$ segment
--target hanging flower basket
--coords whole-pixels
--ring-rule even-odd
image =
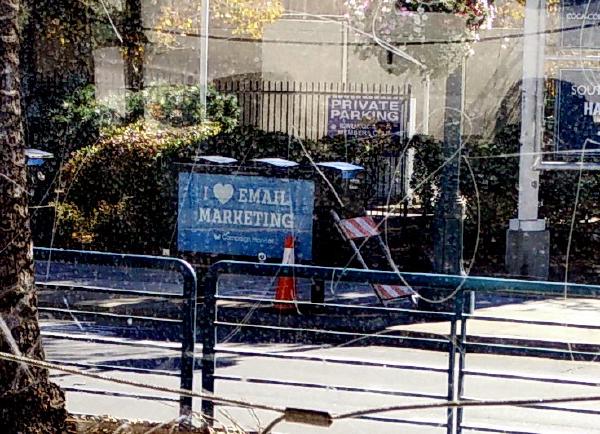
[[[419,2],[409,0],[346,0],[350,25],[358,32],[361,44],[356,45],[361,58],[377,57],[382,67],[391,73],[399,74],[408,70],[417,71],[424,75],[438,76],[447,74],[452,70],[472,51],[471,44],[476,39],[479,29],[489,26],[493,17],[493,6],[485,0],[467,0]]]

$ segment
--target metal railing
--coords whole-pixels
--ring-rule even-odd
[[[184,261],[176,258],[96,252],[41,248],[34,248],[34,258],[37,263],[45,262],[120,267],[130,269],[136,268],[176,272],[182,277],[182,293],[167,293],[159,291],[146,291],[141,289],[111,288],[74,283],[36,281],[36,286],[40,289],[52,289],[73,292],[77,291],[124,296],[145,296],[171,300],[180,300],[182,304],[180,319],[149,316],[121,315],[113,313],[87,310],[83,311],[67,306],[67,308],[40,305],[39,310],[53,314],[80,315],[109,319],[124,318],[154,323],[169,323],[180,324],[181,357],[180,376],[180,388],[193,391],[193,385],[196,320],[197,282],[196,274],[191,265]],[[192,408],[192,397],[182,395],[179,400],[181,415],[190,415]],[[85,363],[76,365],[82,368],[104,368],[98,365]],[[137,371],[133,368],[116,367],[111,365],[110,370]],[[92,391],[96,393],[113,395],[117,392],[103,391]],[[134,395],[144,399],[158,399],[150,395],[146,396]],[[98,339],[105,344],[107,340]],[[64,334],[61,338],[70,338]],[[85,337],[87,342],[91,337]]]
[[[310,391],[312,397],[327,398],[330,389],[349,397],[377,397],[387,403],[405,400],[412,402],[425,399],[441,404],[449,401],[474,402],[484,400],[481,389],[469,389],[464,386],[495,382],[504,390],[513,383],[560,390],[591,391],[598,387],[597,380],[583,376],[570,376],[562,370],[556,375],[508,369],[490,370],[477,359],[491,354],[503,362],[512,356],[527,357],[527,365],[535,364],[532,360],[556,359],[570,367],[580,363],[597,362],[600,351],[600,343],[575,345],[555,339],[502,335],[502,328],[510,324],[544,330],[563,326],[570,330],[600,331],[600,324],[525,317],[521,318],[466,312],[464,306],[473,290],[482,298],[486,293],[540,299],[564,299],[565,295],[600,300],[600,286],[418,273],[397,273],[294,265],[257,264],[248,262],[222,261],[212,266],[206,276],[202,317],[202,390],[207,392],[201,403],[206,422],[211,421],[215,411],[215,401],[211,398],[216,382],[245,384],[257,388],[292,388]],[[183,277],[183,294],[175,294],[127,288],[109,288],[69,282],[37,282],[38,286],[64,291],[80,291],[177,299],[183,301],[182,317],[178,319],[129,315],[67,308],[41,306],[39,311],[113,318],[124,316],[136,320],[177,322],[181,324],[181,389],[193,390],[196,295],[196,276],[190,265],[179,259],[51,249],[35,249],[35,258],[38,262],[47,261],[175,271]],[[277,277],[292,276],[301,280],[339,285],[347,284],[352,291],[359,285],[407,283],[416,288],[438,288],[448,293],[448,289],[456,290],[452,312],[425,312],[403,307],[386,307],[327,300],[321,304],[298,300],[288,301],[274,299],[271,285],[255,292],[248,276],[267,277],[272,284]],[[510,417],[500,417],[496,426],[484,425],[473,409],[450,407],[420,416],[393,413],[380,416],[375,413],[350,417],[367,422],[443,428],[449,434],[460,433],[464,430],[479,432],[524,432],[511,425]],[[385,358],[360,357],[334,353],[313,352],[309,350],[283,351],[238,345],[249,336],[263,338],[269,333],[274,333],[275,343],[285,342],[288,336],[300,336],[302,340],[336,349],[338,344],[368,347],[375,345],[391,349]],[[267,375],[260,375],[261,364],[252,364],[258,359],[270,364],[287,363],[329,366],[335,371],[344,370],[336,379],[323,381],[321,376],[310,379],[297,375],[281,379],[267,367]],[[600,410],[591,406],[547,404],[542,401],[531,404],[517,404],[521,412],[543,412],[561,418],[586,416],[585,420],[600,417]],[[403,378],[413,375],[428,381],[432,389],[421,390],[418,380],[409,388],[402,383],[383,383],[379,385],[354,379],[348,372],[361,372],[365,369],[373,369],[380,373],[392,372],[391,378]],[[395,325],[413,326],[421,315],[444,326],[443,332],[429,333],[404,327],[387,328],[380,323],[364,328],[357,323],[388,318]],[[435,354],[436,363],[422,363],[421,359],[396,359],[393,348],[404,354],[405,348],[427,350],[429,355]],[[223,290],[219,283],[226,275],[245,275],[240,292]],[[155,400],[165,398],[151,394],[135,395],[117,391],[92,389],[86,392]],[[79,363],[77,367],[148,373],[138,368]],[[487,338],[468,329],[482,323],[499,324]],[[246,357],[251,361],[238,372],[221,372],[219,367],[243,362]],[[192,407],[192,397],[179,397],[181,415],[190,414]],[[281,315],[278,307],[289,305],[307,315]],[[240,338],[231,345],[226,343],[221,332],[226,331],[229,341],[234,329]],[[331,315],[346,320],[342,325],[326,319]],[[311,401],[299,400],[306,407],[317,406]],[[89,336],[71,338],[89,340]]]
[[[274,300],[270,298],[227,296],[219,295],[216,285],[221,274],[240,274],[256,276],[292,276],[325,281],[394,284],[403,284],[398,275],[388,272],[347,269],[337,269],[309,266],[287,266],[230,261],[223,261],[212,266],[207,275],[204,296],[203,331],[202,388],[210,392],[214,392],[215,380],[236,381],[234,377],[215,374],[216,355],[220,353],[244,355],[250,353],[236,349],[218,348],[217,343],[217,327],[233,327],[254,328],[260,330],[272,328],[267,324],[258,324],[247,321],[243,323],[223,320],[218,317],[217,301],[221,300],[247,302],[263,305],[271,304]],[[336,389],[359,393],[382,393],[386,395],[420,398],[428,398],[442,401],[455,399],[457,391],[454,370],[458,346],[456,340],[452,339],[413,336],[401,333],[373,334],[349,330],[345,331],[320,328],[300,328],[300,332],[335,339],[337,335],[349,339],[360,339],[364,344],[376,342],[381,345],[403,346],[407,341],[422,345],[435,347],[447,351],[448,357],[448,366],[444,368],[421,366],[409,363],[399,364],[370,361],[354,361],[359,365],[395,369],[414,372],[427,372],[445,375],[446,380],[438,385],[446,390],[445,394],[411,392],[396,390],[380,390],[371,387],[361,388],[336,385]],[[361,306],[322,304],[322,307],[334,309],[351,317],[365,311],[377,315],[399,314],[428,315],[438,319],[450,321],[449,336],[457,336],[456,316],[451,312],[419,312],[406,309],[369,306]],[[448,409],[444,420],[438,421],[425,420],[415,421],[403,419],[385,418],[385,422],[447,428],[448,433],[453,432],[454,409]],[[265,354],[261,352],[251,352],[256,357],[275,357],[287,360],[310,360],[306,356],[287,354]],[[202,403],[202,411],[210,419],[214,414],[214,403],[205,399]],[[341,364],[354,363],[349,361],[318,357],[319,361]],[[277,326],[276,329],[294,333],[295,326]],[[319,384],[309,384],[312,389],[327,389],[331,386]],[[419,280],[425,285],[425,275],[414,275],[413,284]],[[293,384],[289,382],[278,382],[274,379],[269,379],[268,384]],[[292,302],[297,305],[308,307],[314,304],[306,302]],[[453,282],[446,276],[437,276],[438,281]],[[245,382],[261,383],[260,379],[244,378]],[[372,416],[363,416],[362,420],[373,420]]]
[[[465,393],[465,381],[469,379],[492,378],[502,381],[520,380],[546,384],[576,384],[582,387],[598,387],[595,382],[506,373],[494,373],[479,369],[467,369],[467,356],[484,353],[499,356],[524,356],[574,360],[596,360],[598,354],[588,349],[558,348],[559,342],[543,342],[533,339],[481,342],[467,332],[467,323],[476,321],[511,322],[528,326],[562,326],[600,329],[600,325],[590,326],[529,319],[495,317],[465,313],[465,307],[471,291],[478,293],[501,293],[507,296],[563,297],[566,290],[571,297],[600,298],[600,286],[479,277],[442,275],[421,273],[401,273],[402,280],[396,273],[390,272],[327,268],[310,266],[261,264],[233,261],[223,261],[212,265],[205,280],[203,326],[202,389],[214,393],[216,381],[241,381],[259,386],[273,385],[317,389],[333,389],[356,393],[375,393],[392,397],[428,398],[443,401],[476,401]],[[372,333],[353,330],[329,330],[324,327],[306,327],[291,322],[287,324],[269,324],[264,311],[259,315],[243,315],[240,321],[223,312],[234,303],[239,303],[241,310],[262,308],[269,305],[291,303],[300,310],[317,308],[311,302],[274,300],[271,290],[270,296],[228,295],[218,292],[218,281],[224,274],[235,275],[276,277],[289,276],[328,282],[352,282],[364,284],[403,284],[402,279],[415,288],[423,287],[456,290],[453,312],[424,312],[410,309],[325,303],[318,305],[319,309],[333,309],[338,314],[352,318],[360,312],[366,311],[376,315],[388,315],[393,314],[409,316],[425,315],[435,321],[447,321],[449,328],[448,334],[436,336],[398,331],[382,333]],[[316,361],[342,365],[374,366],[403,371],[436,373],[445,376],[445,394],[431,394],[403,390],[379,390],[373,387],[357,387],[345,385],[330,385],[272,378],[239,377],[216,373],[218,353],[233,357],[251,357],[294,361]],[[336,337],[344,340],[361,339],[365,345],[401,346],[439,350],[447,352],[447,364],[446,368],[421,366],[417,364],[383,361],[352,360],[318,356],[247,350],[218,344],[219,328],[243,330],[247,329],[316,335],[335,341]],[[445,420],[417,420],[413,418],[361,416],[365,420],[436,427],[445,427],[447,433],[460,433],[464,429],[483,432],[506,432],[465,420],[465,410],[448,407]],[[600,411],[570,406],[562,407],[541,404],[521,406],[533,410],[600,416]],[[209,400],[202,400],[202,410],[210,419],[215,413],[214,403]]]
[[[457,399],[467,402],[479,401],[495,397],[474,397],[472,393],[465,393],[465,382],[469,380],[500,384],[502,389],[507,390],[513,388],[544,387],[551,386],[557,395],[563,395],[567,388],[577,388],[579,394],[589,394],[596,390],[599,384],[598,380],[569,376],[568,371],[582,368],[581,363],[598,362],[600,357],[600,342],[588,343],[583,342],[573,343],[553,337],[541,336],[538,331],[548,329],[560,329],[584,335],[594,331],[600,331],[600,323],[591,324],[574,321],[561,321],[557,319],[538,319],[467,313],[458,308],[455,313],[460,327],[458,336]],[[556,282],[549,282],[497,279],[498,285],[487,284],[474,289],[479,296],[491,292],[500,291],[519,296],[527,296],[520,303],[527,303],[549,300],[567,300],[567,296],[572,299],[583,298],[590,300],[600,299],[600,286],[592,285],[567,284]],[[531,364],[533,358],[544,360],[552,359],[564,362],[565,366],[564,372],[547,374],[543,372],[527,372],[514,368],[506,368],[501,373],[479,367],[468,368],[469,357],[475,358],[481,354],[499,356],[517,356]],[[548,412],[562,418],[586,416],[596,418],[600,422],[600,410],[583,406],[550,404],[539,403],[519,407],[523,409]],[[464,413],[469,410],[461,407],[456,410],[456,433],[459,434],[466,430],[470,432],[522,432],[513,427],[508,417],[501,422],[505,425],[494,429],[468,420]],[[480,337],[468,332],[468,325],[477,323],[492,324],[494,331],[492,335]],[[513,336],[509,333],[503,333],[503,327],[517,326],[523,328],[525,336]],[[462,293],[463,305],[468,298],[468,293]],[[514,394],[513,399],[521,398],[520,394]],[[531,418],[541,418],[539,413]],[[543,396],[538,398],[543,401]]]

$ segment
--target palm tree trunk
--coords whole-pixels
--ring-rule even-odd
[[[19,0],[0,0],[0,351],[16,353],[41,360],[44,356],[40,339],[37,306],[37,297],[34,283],[32,249],[28,210],[26,166],[22,133],[19,80],[19,43],[18,24]],[[63,393],[57,386],[49,382],[48,371],[0,360],[0,425],[2,433],[41,433],[65,433],[66,415]]]

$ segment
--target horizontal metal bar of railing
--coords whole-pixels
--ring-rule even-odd
[[[226,349],[215,347],[215,351],[221,354],[227,354],[265,358],[283,359],[324,363],[349,365],[369,367],[382,367],[392,369],[424,371],[447,374],[447,369],[401,364],[396,363],[392,361],[379,362],[363,360],[335,358],[326,356],[316,356],[302,355],[283,353],[269,353],[257,351],[251,351]]]
[[[592,361],[598,359],[598,352],[594,351],[580,351],[569,349],[564,350],[547,347],[540,347],[537,341],[531,341],[537,346],[514,345],[489,342],[482,343],[478,342],[465,342],[463,346],[467,350],[475,351],[481,353],[488,353],[503,355],[525,355],[533,357],[540,357],[553,358],[565,360],[570,360],[575,356],[580,356],[585,360]]]
[[[71,314],[71,315],[75,314],[85,316],[104,317],[109,318],[122,319],[134,321],[153,322],[161,322],[166,323],[181,324],[182,320],[167,318],[143,316],[122,314],[113,313],[109,312],[80,310],[78,309],[72,309],[48,307],[37,307],[40,312],[58,313]]]
[[[110,293],[120,295],[134,296],[159,297],[165,299],[182,299],[181,320],[181,342],[179,346],[181,362],[180,389],[193,390],[193,376],[195,365],[194,358],[196,330],[197,277],[193,267],[179,258],[86,251],[43,248],[34,248],[34,258],[36,262],[48,262],[49,266],[52,262],[118,267],[123,267],[127,269],[141,268],[166,272],[177,272],[181,277],[183,285],[183,290],[181,294],[119,288],[107,288],[103,287],[44,282],[40,282],[40,286],[51,287],[57,290],[77,290],[81,291]],[[190,415],[192,411],[192,396],[180,396],[180,415]],[[136,345],[134,341],[127,342],[115,340],[93,338],[86,336],[83,340],[106,343],[130,345]],[[43,336],[56,338],[82,340],[79,336],[42,331]],[[143,346],[165,349],[165,345],[158,345],[142,342]],[[164,321],[158,318],[146,317],[145,321]],[[104,316],[99,311],[93,315]],[[71,314],[77,310],[70,309]]]
[[[176,344],[164,343],[157,343],[146,341],[140,341],[128,339],[127,340],[119,338],[101,337],[94,337],[88,334],[80,333],[59,333],[47,331],[42,329],[40,334],[48,338],[70,340],[84,342],[104,344],[128,346],[146,348],[151,348],[165,350],[179,351],[182,347],[180,343]]]
[[[465,319],[481,321],[498,322],[504,322],[509,323],[533,325],[546,326],[555,326],[573,328],[580,328],[585,329],[600,330],[600,325],[585,324],[581,324],[569,322],[548,321],[532,320],[524,320],[513,318],[506,318],[487,316],[480,315],[464,314]]]
[[[266,330],[271,330],[295,332],[310,333],[316,333],[328,335],[334,335],[352,337],[359,341],[359,339],[379,339],[383,340],[416,341],[452,345],[453,340],[449,338],[443,339],[439,339],[423,337],[417,337],[406,334],[394,334],[350,332],[346,331],[303,328],[297,327],[274,326],[258,324],[237,323],[222,321],[215,321],[214,326],[224,326],[244,328],[254,328]]]
[[[552,377],[536,377],[512,374],[495,373],[483,372],[463,369],[463,375],[477,376],[492,378],[516,380],[524,381],[539,382],[555,384],[574,385],[588,387],[600,387],[600,382],[594,382],[575,380],[569,380]]]
[[[70,386],[61,386],[61,389],[67,392],[90,394],[97,395],[101,395],[125,398],[141,399],[145,400],[156,401],[175,402],[179,402],[179,399],[166,396],[159,396],[147,394],[137,394],[125,392],[116,391],[112,390],[108,390],[85,388],[74,387]]]
[[[383,284],[401,284],[405,282],[412,286],[445,289],[459,289],[463,291],[492,292],[504,292],[508,294],[551,295],[564,296],[565,292],[574,297],[600,297],[600,285],[594,285],[527,280],[472,276],[460,276],[439,274],[402,272],[398,273],[389,271],[329,268],[316,266],[298,265],[267,264],[239,261],[220,261],[213,265],[208,271],[214,275],[223,274],[244,274],[260,276],[289,276],[317,278],[327,281],[332,280],[361,283],[373,282]]]
[[[184,279],[195,276],[195,272],[192,266],[184,260],[177,258],[158,256],[127,254],[104,252],[35,247],[34,250],[34,257],[36,261],[50,261],[86,264],[120,266],[126,266],[134,268],[142,268],[166,271],[170,270],[179,272]]]
[[[98,293],[104,293],[125,296],[132,296],[137,297],[142,296],[150,298],[175,299],[179,300],[185,298],[183,294],[177,294],[161,292],[149,291],[141,289],[131,289],[115,288],[86,285],[76,285],[52,282],[36,281],[36,286],[43,289],[61,291],[72,291]]]
[[[445,401],[447,397],[445,395],[425,394],[392,390],[369,388],[365,388],[331,384],[324,384],[305,382],[300,382],[285,380],[277,380],[242,376],[224,375],[215,375],[215,380],[221,380],[242,382],[252,384],[277,385],[282,385],[294,387],[300,387],[312,389],[322,389],[330,391],[335,391],[359,393],[365,393],[416,398],[438,400]]]
[[[546,410],[554,411],[575,413],[579,414],[596,415],[600,415],[600,410],[593,410],[552,405],[532,404],[527,405],[515,405],[518,407],[537,410]],[[472,398],[466,396],[462,396],[461,400],[466,401],[474,402],[481,401],[480,399]]]
[[[170,371],[156,369],[140,368],[118,365],[113,365],[98,363],[82,363],[53,359],[46,359],[47,362],[52,363],[57,363],[61,365],[86,369],[107,370],[126,372],[130,372],[146,374],[157,374],[163,376],[174,376],[179,377],[180,375]]]
[[[338,308],[346,310],[357,311],[363,310],[370,312],[395,313],[410,313],[418,316],[439,317],[440,321],[444,319],[449,320],[455,315],[454,312],[443,312],[402,308],[390,306],[386,307],[380,306],[364,306],[348,304],[334,303],[326,301],[319,303],[319,307],[334,308]],[[234,301],[261,304],[271,304],[276,301],[272,298],[241,296],[234,296],[217,294],[218,300],[229,301]],[[314,302],[298,300],[290,301],[276,300],[280,304],[293,304],[299,307],[308,306],[315,306]]]

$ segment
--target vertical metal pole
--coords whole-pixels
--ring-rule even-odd
[[[445,164],[441,177],[441,197],[436,207],[434,223],[434,271],[438,273],[456,275],[464,274],[462,263],[463,247],[463,208],[460,197],[460,171],[462,136],[462,122],[464,98],[463,88],[464,74],[464,61],[461,61],[459,66],[446,78],[446,102],[445,107],[443,157]],[[422,289],[421,294],[429,300],[442,300],[451,293],[452,289],[443,291],[432,289]],[[450,301],[440,303],[428,302],[421,298],[419,305],[424,309],[436,311],[452,309]]]
[[[534,168],[539,157],[535,153],[541,150],[542,141],[544,93],[545,28],[546,0],[527,0],[524,26],[523,49],[523,68],[520,149],[519,164],[518,217],[509,221],[509,230],[507,234],[506,259],[507,268],[510,274],[548,278],[550,233],[546,230],[545,220],[538,217],[539,197],[539,171]]]
[[[403,180],[402,194],[405,198],[403,206],[403,215],[404,213],[403,225],[405,225],[408,212],[409,204],[412,193],[410,186],[410,180],[413,174],[414,150],[410,148],[404,150],[404,153],[400,156],[403,160],[402,165],[402,174]],[[416,133],[417,125],[416,117],[417,107],[417,100],[413,97],[412,86],[408,85],[405,94],[406,101],[404,105],[407,111],[406,120],[406,126],[404,137],[403,146],[407,145],[408,141],[412,139]]]
[[[195,356],[194,358],[196,331],[196,311],[197,289],[197,279],[194,271],[191,269],[182,269],[184,281],[183,292],[183,318],[181,324],[181,337],[182,341],[181,354],[181,381],[180,385],[181,389],[193,391],[193,380],[195,364]],[[180,416],[190,416],[193,406],[192,397],[181,396],[180,399]]]
[[[206,280],[204,293],[203,314],[202,322],[203,326],[203,331],[202,340],[203,344],[202,351],[202,392],[214,393],[215,352],[216,338],[215,315],[216,317],[216,290],[218,274],[210,268],[205,278]],[[212,401],[203,399],[201,407],[202,412],[209,424],[211,424],[214,416],[214,405]]]
[[[457,310],[457,314],[461,323],[459,347],[458,385],[457,399],[461,400],[464,394],[464,373],[466,361],[466,343],[467,323],[467,319],[464,314],[466,302],[473,300],[472,293],[471,291],[466,292],[461,290],[461,294],[457,295],[457,301],[462,300],[461,304]],[[457,410],[456,433],[459,434],[462,432],[463,408],[459,407]]]
[[[451,320],[450,327],[449,357],[448,364],[448,383],[447,400],[452,402],[455,398],[455,373],[457,340],[457,315],[453,315]],[[455,409],[452,407],[448,407],[447,412],[447,434],[455,434]]]
[[[447,401],[454,401],[460,398],[463,392],[462,387],[462,370],[464,366],[463,341],[464,334],[466,333],[466,324],[463,319],[465,293],[461,289],[458,294],[454,298],[454,314],[452,317],[450,327],[449,361],[448,372],[448,392]],[[462,420],[462,408],[455,412],[456,408],[447,408],[447,434],[458,434],[460,431],[460,424]],[[459,339],[457,331],[457,324],[461,320],[461,335]],[[459,357],[458,372],[457,374],[456,357],[457,350],[459,353]],[[458,417],[455,418],[456,412]]]
[[[317,304],[319,305],[325,303],[325,281],[321,279],[313,279],[311,286],[311,291],[310,300],[312,304]],[[315,306],[311,306],[311,308],[315,309]]]
[[[267,81],[266,83],[267,87],[267,109],[266,114],[267,112],[266,126],[265,130],[270,132],[274,131],[274,127],[272,130],[270,125],[271,123],[271,119],[274,118],[274,111],[271,110],[271,101],[274,95],[271,81]],[[275,96],[276,98],[276,93]]]
[[[143,54],[144,42],[144,37],[142,13],[142,0],[126,0],[124,6],[124,30],[123,34],[125,49],[124,63],[125,77],[125,86],[128,91],[133,92],[137,92],[144,89],[144,72],[145,60]]]
[[[431,78],[428,73],[425,78],[423,93],[424,102],[423,104],[422,134],[429,134],[429,124],[430,102],[430,96]]]
[[[209,16],[210,0],[202,0],[202,5],[200,29],[200,66],[199,64],[200,69],[199,73],[200,77],[200,102],[202,107],[206,108],[208,88],[208,49],[209,27]]]
[[[348,23],[345,21],[343,21],[341,30],[342,34],[342,43],[341,76],[341,82],[346,83],[348,79],[348,42],[349,36]]]
[[[444,162],[448,161],[442,172],[441,184],[442,194],[437,208],[436,219],[434,268],[436,272],[456,275],[463,274],[462,259],[462,223],[463,211],[460,196],[460,187],[459,183],[461,155],[460,149],[462,140],[463,90],[463,61],[460,66],[448,76],[446,83],[446,108],[444,124],[444,147],[443,152]]]

